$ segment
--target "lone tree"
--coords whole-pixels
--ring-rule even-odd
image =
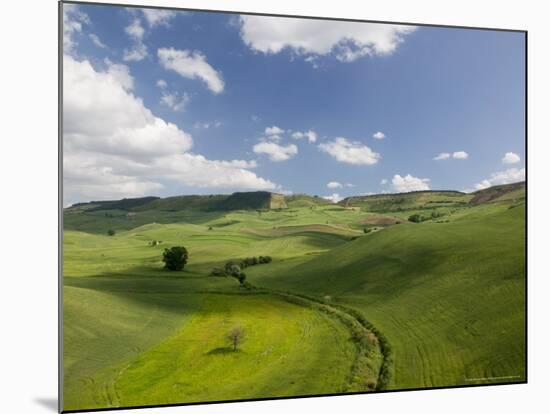
[[[188,253],[185,247],[181,246],[175,246],[170,248],[165,249],[163,253],[163,259],[162,259],[165,264],[165,268],[169,270],[176,271],[181,271],[184,267],[187,262],[188,258]]]
[[[244,329],[239,325],[237,325],[230,330],[227,336],[227,339],[230,344],[233,348],[233,351],[237,351],[238,347],[239,344],[243,342],[244,336]]]
[[[116,234],[115,230],[111,229],[109,229],[107,233],[109,236],[114,236]]]

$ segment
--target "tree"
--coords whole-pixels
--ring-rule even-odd
[[[234,351],[237,351],[238,345],[243,342],[244,334],[244,330],[240,325],[236,325],[231,329],[227,335],[227,339],[230,344],[233,348]]]
[[[242,272],[240,273],[236,276],[238,280],[241,283],[239,284],[244,284],[246,280],[246,274]]]
[[[408,221],[416,223],[419,223],[425,220],[424,217],[419,214],[414,214],[408,217]]]
[[[163,253],[163,259],[162,259],[165,264],[165,268],[169,270],[176,271],[181,271],[184,267],[187,262],[188,258],[188,253],[185,247],[181,246],[175,246],[170,248],[165,249]]]
[[[107,233],[109,236],[114,236],[116,234],[115,230],[111,229],[109,229]]]

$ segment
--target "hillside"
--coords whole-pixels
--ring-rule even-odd
[[[465,208],[448,222],[403,223],[360,238],[309,260],[291,260],[277,264],[276,271],[259,268],[249,271],[250,279],[257,285],[331,298],[361,311],[384,332],[392,346],[395,359],[390,388],[426,387],[478,382],[475,378],[514,376],[509,381],[524,378],[525,332],[524,310],[525,286],[525,204],[502,203]]]
[[[289,208],[300,207],[309,207],[314,206],[331,204],[331,201],[328,200],[321,197],[316,196],[312,196],[305,194],[292,194],[294,195],[285,196],[286,203]]]
[[[102,210],[121,210],[129,212],[142,212],[154,210],[161,211],[179,211],[183,210],[214,211],[247,210],[245,209],[272,209],[287,208],[284,195],[263,191],[255,192],[237,192],[230,195],[192,195],[176,196],[164,198],[156,197],[131,198],[119,200],[97,201],[93,201],[86,203],[77,203],[65,210],[95,211]]]
[[[455,192],[425,192],[352,198],[348,206],[305,195],[285,196],[259,192],[212,196],[189,196],[154,199],[126,210],[127,204],[85,204],[65,209],[63,246],[64,296],[65,408],[78,409],[173,402],[209,401],[277,396],[515,382],[525,381],[525,186],[520,184],[466,194]],[[247,288],[232,277],[212,276],[213,269],[259,255],[272,257],[271,263],[246,267]],[[168,246],[185,245],[190,258],[183,272],[165,272],[161,253]],[[247,334],[239,352],[228,350],[225,335],[235,325],[243,326]],[[367,332],[356,330],[360,315],[373,328]],[[430,217],[421,223],[408,221],[412,213]]]
[[[381,194],[362,196],[354,196],[343,199],[338,204],[347,207],[361,207],[374,212],[399,211],[404,211],[422,209],[428,209],[442,207],[459,206],[468,203],[472,196],[468,194],[456,191],[441,191],[431,190],[429,191],[421,191],[405,193],[399,193]]]
[[[525,191],[526,189],[525,182],[520,182],[516,183],[489,187],[489,188],[477,191],[473,193],[473,197],[470,201],[470,203],[476,205],[491,202],[507,200],[523,200],[525,197]]]

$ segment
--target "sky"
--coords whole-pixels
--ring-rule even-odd
[[[335,202],[349,195],[434,190],[470,191],[525,180],[524,33],[513,32],[379,24],[186,11],[63,4],[63,140],[64,204],[152,195],[216,194],[263,190],[287,194],[305,193],[325,197]]]

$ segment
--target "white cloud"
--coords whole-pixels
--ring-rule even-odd
[[[188,104],[190,103],[191,99],[190,95],[185,92],[181,96],[177,91],[171,92],[167,90],[167,83],[162,79],[158,79],[156,84],[161,90],[161,96],[160,103],[170,108],[176,112],[182,112],[186,110]]]
[[[123,53],[123,60],[126,61],[140,61],[147,57],[148,53],[147,47],[142,43],[137,43],[130,49],[125,49]]]
[[[380,154],[373,151],[367,146],[357,142],[353,142],[343,137],[338,137],[333,141],[319,144],[319,148],[330,155],[337,160],[341,162],[357,165],[369,165],[376,164],[381,157]]]
[[[193,79],[199,79],[206,83],[207,87],[216,94],[221,93],[224,89],[224,82],[221,73],[217,71],[206,61],[206,57],[199,51],[179,50],[172,48],[160,48],[157,53],[161,64],[165,69],[174,71],[184,78]]]
[[[502,159],[502,162],[505,164],[514,164],[519,163],[521,159],[519,155],[515,153],[511,152],[507,152]]]
[[[484,189],[496,185],[509,184],[526,180],[525,179],[525,168],[517,169],[519,168],[510,168],[510,169],[494,173],[491,174],[490,178],[486,179],[475,185],[475,189],[478,190]]]
[[[378,132],[374,133],[372,137],[375,139],[381,140],[385,138],[386,137],[384,133],[380,131],[376,131]]]
[[[346,187],[351,188],[355,187],[355,185],[351,183],[347,183],[343,185]]]
[[[142,9],[143,14],[150,28],[161,25],[165,26],[169,26],[169,21],[175,17],[176,13],[175,11],[159,9]]]
[[[132,39],[137,40],[143,40],[144,34],[145,36],[145,31],[142,25],[141,24],[141,20],[137,18],[135,18],[130,25],[126,26],[124,30]]]
[[[95,33],[90,33],[89,36],[93,44],[100,48],[106,49],[106,46]]]
[[[446,160],[451,158],[451,157],[455,159],[466,159],[470,156],[467,152],[463,151],[457,151],[452,153],[444,152],[443,152],[434,157],[433,160]]]
[[[65,203],[94,199],[117,198],[147,195],[161,190],[166,182],[184,186],[232,189],[277,190],[278,186],[248,170],[257,166],[255,161],[233,160],[228,161],[210,160],[201,155],[189,153],[193,143],[191,135],[173,124],[153,115],[140,98],[133,94],[131,76],[125,65],[108,64],[105,70],[99,72],[87,60],[79,61],[65,54],[63,64],[64,69],[63,122],[64,160],[64,193]]]
[[[300,139],[307,138],[308,142],[313,143],[315,143],[317,139],[317,135],[315,131],[311,130],[310,130],[303,132],[297,131],[291,134],[292,138],[296,139]]]
[[[332,54],[339,60],[343,62],[350,62],[367,55],[387,55],[393,53],[406,35],[415,30],[412,26],[366,23],[343,22],[312,19],[304,19],[258,16],[240,16],[240,35],[245,44],[255,51],[267,54],[276,54],[287,48],[296,54],[316,63],[315,58],[319,56]]]
[[[388,182],[388,180],[386,179],[382,179],[380,182],[381,185],[386,185]]]
[[[453,152],[452,157],[455,159],[467,159],[469,156],[467,152],[463,151],[456,151],[458,152]]]
[[[161,104],[165,105],[172,109],[173,111],[178,112],[184,112],[191,100],[190,95],[184,92],[181,97],[177,92],[167,93],[169,92],[163,92],[160,100]]]
[[[278,190],[277,193],[287,196],[289,196],[293,194],[293,191],[291,190]]]
[[[282,129],[276,126],[271,126],[273,127],[267,127],[265,128],[265,132],[266,136],[280,135],[284,133],[285,131]]]
[[[290,144],[286,146],[280,145],[273,142],[261,142],[253,146],[253,151],[258,154],[264,154],[268,155],[271,161],[284,161],[289,159],[295,156],[298,152],[296,145]]]
[[[333,193],[332,195],[327,196],[323,196],[323,198],[329,200],[334,203],[337,203],[343,199],[344,198],[337,193]]]
[[[145,31],[141,24],[141,19],[135,18],[130,25],[125,27],[125,31],[131,39],[133,43],[131,49],[124,49],[123,54],[123,60],[128,61],[140,61],[144,59],[148,55],[148,51],[146,46],[143,42]]]
[[[122,64],[116,64],[109,60],[110,59],[105,59],[105,63],[107,68],[107,73],[127,91],[131,91],[134,85],[133,78],[131,75],[127,66]]]
[[[82,32],[82,28],[83,24],[91,24],[88,15],[80,10],[77,5],[69,4],[62,4],[63,12],[63,45],[64,53],[71,53],[76,45],[74,38],[74,36]]]
[[[397,174],[393,176],[392,182],[392,186],[393,190],[400,193],[405,192],[430,190],[429,184],[430,180],[426,178],[419,178],[412,176],[409,174],[403,177]]]
[[[443,152],[434,157],[433,160],[445,160],[450,158],[451,156],[451,154],[446,152]]]
[[[332,182],[327,183],[327,187],[331,189],[341,188],[344,186],[340,183],[335,181],[330,181]]]

